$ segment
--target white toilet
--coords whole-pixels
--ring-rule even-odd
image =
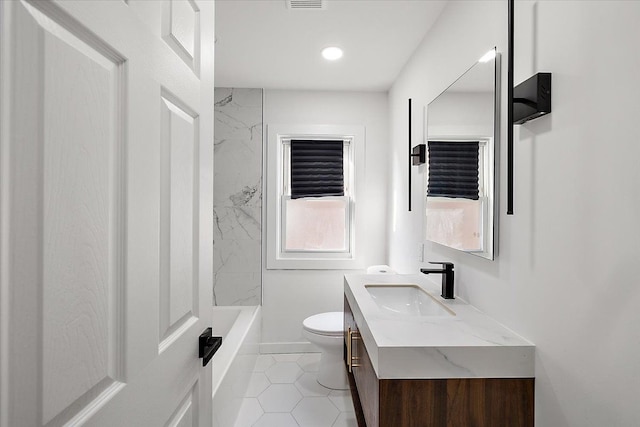
[[[321,359],[319,363],[319,370],[317,374],[317,382],[329,389],[344,390],[349,388],[345,365],[343,359],[343,349],[344,337],[343,333],[344,312],[327,312],[314,315],[307,318],[303,321],[304,334],[307,339],[318,347],[321,351]]]
[[[345,364],[343,359],[344,325],[344,312],[327,312],[314,315],[307,318],[303,321],[303,328],[305,337],[312,343],[316,345],[321,351],[321,357],[317,379],[318,383],[330,389],[344,390],[349,388]],[[396,272],[387,265],[375,265],[367,268],[367,274],[393,274]]]

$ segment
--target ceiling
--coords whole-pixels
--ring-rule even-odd
[[[216,48],[215,81],[217,87],[234,87],[280,89],[319,90],[387,91],[446,4],[446,0],[326,0],[324,9],[312,10],[288,9],[285,0],[216,0]],[[340,46],[344,51],[344,57],[334,62],[325,61],[319,52],[326,46]]]

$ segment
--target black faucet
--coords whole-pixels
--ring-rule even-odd
[[[439,264],[443,265],[443,269],[439,270],[435,269],[420,269],[421,272],[425,274],[442,274],[442,291],[441,296],[446,299],[454,299],[454,264],[450,262],[430,262],[430,264]]]

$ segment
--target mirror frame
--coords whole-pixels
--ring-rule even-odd
[[[423,227],[422,240],[430,244],[436,244],[444,247],[490,260],[494,260],[498,252],[498,248],[499,186],[500,130],[500,85],[501,55],[494,46],[495,58],[491,60],[494,64],[493,101],[494,106],[493,113],[493,135],[489,136],[467,135],[448,135],[444,136],[436,134],[432,135],[429,133],[428,114],[429,106],[445,93],[476,66],[479,61],[477,61],[445,89],[428,103],[424,120],[424,140],[428,147],[428,141],[463,141],[467,140],[488,141],[489,149],[488,161],[492,168],[493,172],[488,178],[488,182],[491,187],[488,196],[487,212],[488,220],[483,219],[483,226],[490,226],[489,230],[483,231],[483,251],[467,251],[451,247],[435,241],[427,240],[426,235],[427,225],[426,208],[427,198],[426,193],[428,182],[428,173],[423,180],[424,187],[423,194]],[[423,169],[426,173],[428,165],[428,160]]]

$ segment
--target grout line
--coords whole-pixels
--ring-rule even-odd
[[[299,363],[300,358],[303,355],[298,355],[298,359],[294,361],[288,360],[279,361],[272,357],[274,364],[271,365],[263,371],[253,371],[252,374],[259,373],[263,374],[266,378],[269,384],[266,389],[253,398],[257,401],[259,406],[262,410],[263,414],[251,426],[255,426],[260,419],[267,414],[289,414],[297,426],[300,427],[298,420],[293,416],[293,412],[300,404],[304,399],[313,398],[320,398],[328,400],[333,407],[339,412],[336,418],[331,424],[332,427],[335,426],[339,418],[344,414],[348,414],[353,413],[353,410],[342,411],[334,401],[329,397],[332,396],[343,398],[346,396],[339,394],[331,394],[335,392],[339,393],[344,391],[328,389],[329,394],[318,396],[305,396],[296,384],[297,381],[304,375],[308,373],[313,375],[317,374],[317,371],[306,371]],[[258,397],[267,391],[272,385],[290,385],[301,394],[301,398],[295,405],[291,411],[285,412],[267,412]],[[278,364],[288,364],[292,362],[296,363],[302,372],[302,375],[298,377],[292,382],[279,383],[275,383],[266,375],[266,371]],[[281,353],[284,355],[295,355],[298,353]],[[348,394],[347,396],[353,406],[353,402]],[[244,396],[244,399],[248,399],[249,397]],[[318,359],[315,363],[319,363]]]

